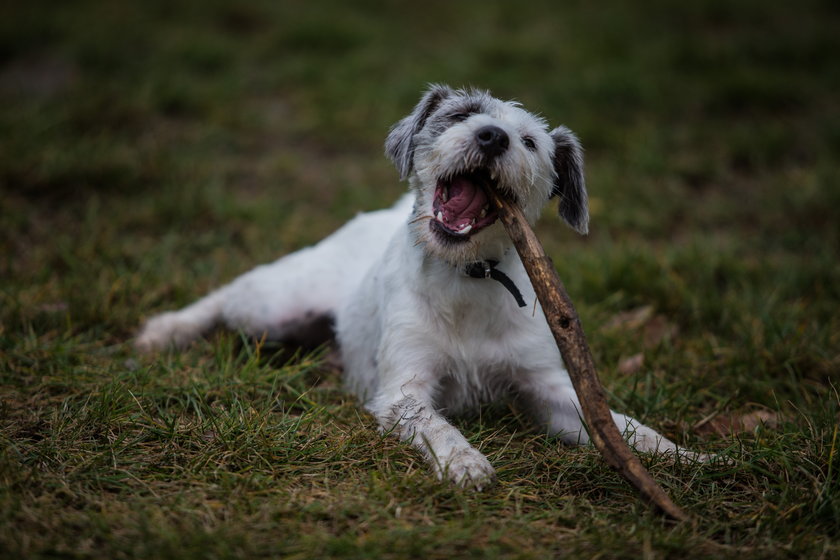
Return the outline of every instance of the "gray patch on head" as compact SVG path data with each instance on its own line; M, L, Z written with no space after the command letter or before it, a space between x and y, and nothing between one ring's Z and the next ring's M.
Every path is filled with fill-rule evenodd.
M407 178L413 170L415 150L418 146L430 144L447 129L477 114L491 114L494 105L501 102L485 90L455 90L443 85L432 85L409 116L395 124L386 140L386 155L393 161L399 172L401 180Z
M450 127L461 122L476 114L489 113L491 102L495 100L490 96L489 92L456 90L451 96L444 100L428 119L426 125L422 130L422 137L427 141L437 137Z

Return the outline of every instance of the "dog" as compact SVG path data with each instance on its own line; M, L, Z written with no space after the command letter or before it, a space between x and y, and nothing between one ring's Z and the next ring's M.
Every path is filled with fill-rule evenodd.
M569 444L585 444L590 440L582 421L579 401L523 266L500 222L487 192L492 188L504 193L517 203L532 226L549 200L556 198L560 217L577 232L587 234L589 218L582 149L577 137L563 125L549 131L547 123L515 102L499 100L484 90L456 90L444 85L430 85L412 112L392 127L385 144L386 155L394 162L401 180L408 180L411 190L390 209L361 214L316 245L257 268L180 311L165 313L147 321L135 344L144 351L185 344L219 323L256 337L311 344L335 334L344 370L344 384L377 420L382 430L409 442L423 454L438 478L481 491L496 479L492 465L447 419L488 402L512 398L524 404L538 426ZM615 423L636 450L699 458L633 418L612 412Z

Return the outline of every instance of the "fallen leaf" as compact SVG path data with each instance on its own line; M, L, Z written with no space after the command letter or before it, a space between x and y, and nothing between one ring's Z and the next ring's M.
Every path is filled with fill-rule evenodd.
M657 315L644 325L643 332L643 341L646 348L655 347L664 341L674 339L677 335L680 329L676 325L668 321L664 315Z
M625 329L630 330L637 329L645 324L654 314L654 308L650 305L640 307L622 312L615 315L608 321L604 324L603 328L607 330Z
M626 375L629 375L638 372L642 367L644 363L644 353L638 353L634 355L620 360L617 368L619 373Z
M674 339L679 332L678 326L670 322L663 314L656 314L653 306L648 305L615 314L601 327L606 331L624 330L629 331L641 331L642 344L648 348L654 347L666 340Z
M752 432L761 425L772 429L777 428L782 419L779 413L763 409L744 413L738 413L736 412L715 416L695 426L695 431L700 434L717 434L721 436L727 436L740 433Z
M38 305L38 310L47 313L55 313L64 312L68 310L69 306L67 302L61 301L57 301L55 302L45 303L39 306Z

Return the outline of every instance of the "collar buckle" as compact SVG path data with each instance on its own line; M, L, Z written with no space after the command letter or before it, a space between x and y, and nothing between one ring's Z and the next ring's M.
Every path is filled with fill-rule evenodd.
M464 267L463 271L469 278L484 279L492 279L500 283L509 291L516 301L519 307L525 307L526 304L514 282L503 272L495 268L500 262L493 260L484 260L469 263Z

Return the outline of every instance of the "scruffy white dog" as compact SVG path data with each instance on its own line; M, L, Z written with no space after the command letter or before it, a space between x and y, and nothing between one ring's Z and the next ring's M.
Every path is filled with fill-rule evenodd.
M390 209L360 215L322 242L252 271L180 311L162 314L149 320L137 340L138 348L148 350L186 343L219 323L257 337L299 341L326 333L333 321L343 363L346 387L356 394L384 429L409 442L424 454L438 476L480 490L496 478L491 463L446 419L481 403L505 398L517 398L526 404L538 424L568 443L588 443L576 395L525 270L498 220L486 189L492 187L507 193L519 204L532 225L551 197L558 197L560 216L580 234L588 231L588 214L581 148L573 132L562 126L549 131L545 122L516 103L494 99L488 92L455 90L437 85L430 87L412 113L394 126L386 140L386 152L413 191ZM612 413L618 427L637 450L695 455L683 450L657 432L624 415Z

